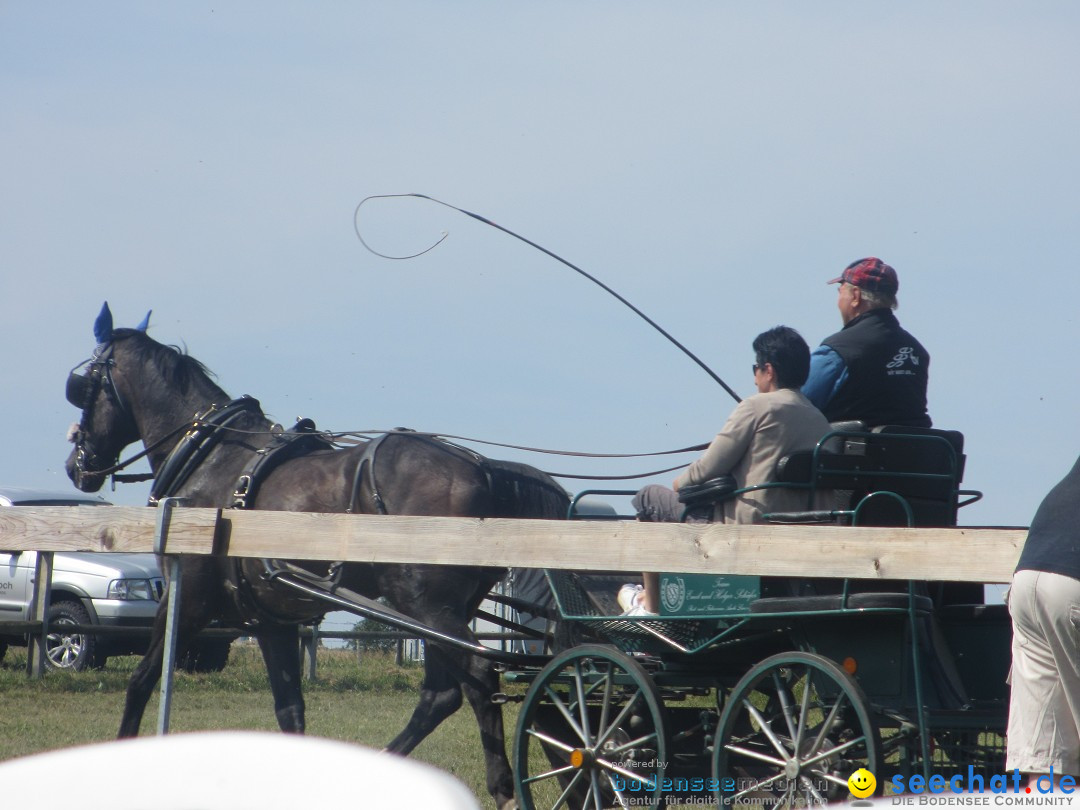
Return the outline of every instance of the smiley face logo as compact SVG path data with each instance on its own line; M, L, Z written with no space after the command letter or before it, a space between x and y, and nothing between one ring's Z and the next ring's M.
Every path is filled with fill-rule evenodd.
M852 795L859 799L863 799L872 795L876 788L876 778L870 771L864 768L860 768L849 777L848 782L849 789Z

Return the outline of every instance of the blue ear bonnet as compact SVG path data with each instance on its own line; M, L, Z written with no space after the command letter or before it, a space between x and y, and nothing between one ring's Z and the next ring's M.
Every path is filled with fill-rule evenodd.
M95 339L99 345L107 343L111 341L113 333L113 316L106 301L95 321L93 329ZM136 331L145 332L148 327L151 310L146 315L140 324L136 327Z
M104 302L100 312L95 321L93 329L95 338L98 344L104 344L111 340L113 329L113 318L107 302Z

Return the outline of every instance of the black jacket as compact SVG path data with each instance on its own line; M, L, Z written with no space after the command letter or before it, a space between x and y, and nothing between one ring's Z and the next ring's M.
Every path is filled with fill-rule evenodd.
M890 309L880 308L862 314L848 322L842 330L822 341L843 358L848 374L847 379L823 411L830 422L860 420L871 426L889 424L919 427L931 427L931 420L927 412L927 388L930 357L925 348L911 335L903 329Z

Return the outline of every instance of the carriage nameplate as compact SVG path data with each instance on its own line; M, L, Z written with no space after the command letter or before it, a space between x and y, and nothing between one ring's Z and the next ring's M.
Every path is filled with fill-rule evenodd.
M661 595L660 616L722 616L749 612L749 604L760 597L760 578L755 576L692 574L661 574Z

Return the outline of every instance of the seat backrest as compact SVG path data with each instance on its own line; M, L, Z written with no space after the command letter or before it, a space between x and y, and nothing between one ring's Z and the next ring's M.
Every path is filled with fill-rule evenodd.
M775 482L795 484L810 484L814 481L816 468L826 460L819 460L819 456L828 455L836 455L825 450L811 451L796 451L783 457L778 461L774 477Z
M820 460L814 470L815 486L852 491L852 508L869 494L887 492L899 496L911 507L914 526L956 526L959 487L963 472L963 435L956 431L887 426L868 432L844 433L843 453L839 455L820 454ZM891 496L875 495L861 504L856 520L861 525L908 525L907 515L900 502Z
M871 432L892 435L902 435L916 437L935 437L949 443L954 452L957 466L956 473L958 484L962 481L966 459L964 452L964 436L960 431L930 428L910 427L890 425L885 425L873 428ZM916 451L926 449L925 445L913 445Z
M822 442L821 447L838 448L836 454L821 450L796 453L782 460L777 469L778 479L797 483L811 480L814 490L831 489L838 495L837 509L849 514L858 507L853 522L866 526L891 526L948 527L956 525L964 463L962 434L954 431L887 426L868 431L861 429L841 429L834 425L834 431ZM969 583L928 583L937 604L977 603L982 601L982 585ZM908 583L855 580L847 586L852 593L867 589L878 591L905 590ZM841 580L814 580L802 590L795 590L796 581L792 580L791 592L823 594L837 592L844 586ZM910 523L904 504L911 508Z

